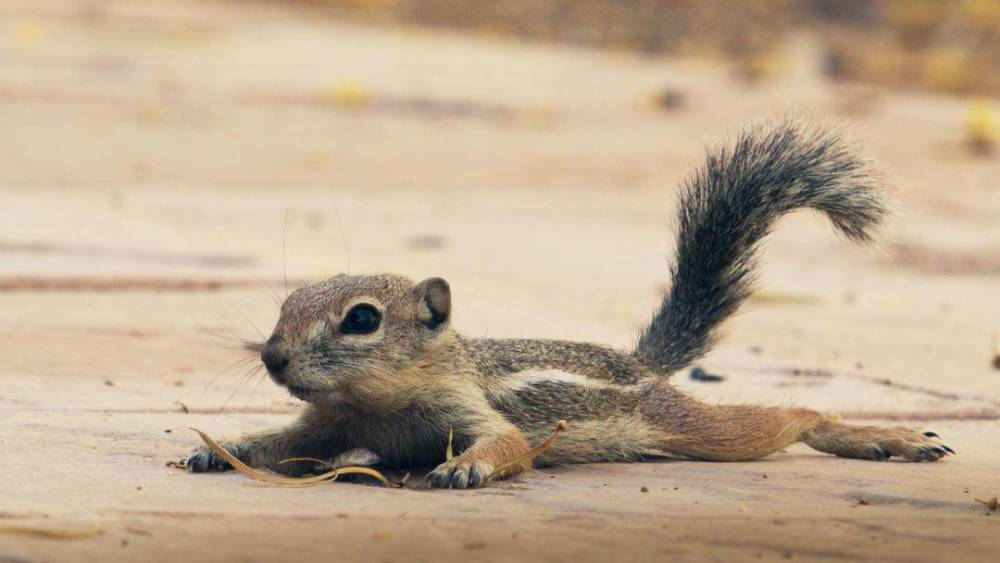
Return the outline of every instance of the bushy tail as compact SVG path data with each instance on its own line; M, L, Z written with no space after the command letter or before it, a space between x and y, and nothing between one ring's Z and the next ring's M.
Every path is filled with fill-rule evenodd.
M851 240L866 244L887 214L887 207L869 164L834 133L787 121L774 127L751 128L740 135L733 147L710 150L704 167L685 183L680 201L676 257L671 269L673 286L647 328L643 331L634 354L659 373L672 373L706 353L715 342L715 330L752 292L759 245L782 215L799 208L811 208L825 213L839 232Z

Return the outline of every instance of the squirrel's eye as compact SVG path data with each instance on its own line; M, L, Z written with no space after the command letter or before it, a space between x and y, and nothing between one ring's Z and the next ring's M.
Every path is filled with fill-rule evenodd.
M340 332L344 334L365 334L373 332L378 329L380 322L380 315L377 309L373 306L366 303L362 303L351 308L345 316L340 326Z

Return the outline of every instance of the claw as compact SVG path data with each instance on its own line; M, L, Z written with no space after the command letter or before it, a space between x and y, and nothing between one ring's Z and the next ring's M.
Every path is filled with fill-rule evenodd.
M200 473L209 471L211 468L211 455L205 452L197 452L191 454L187 459L185 464L188 471L194 473Z
M426 475L426 479L431 486L436 488L463 489L477 488L486 484L491 468L476 463L462 462L449 467L448 464L443 464Z
M432 487L439 488L452 488L453 482L454 468L449 468L445 467L436 469L427 475L427 480Z
M227 461L213 451L203 447L194 450L190 453L186 461L186 466L187 470L194 473L213 472L219 472L228 470L233 467ZM240 444L227 444L223 446L232 454L241 459L247 457L245 451Z
M470 469L468 476L468 483L471 487L476 488L481 486L485 483L487 475L482 472L479 467L474 465Z
M871 449L873 455L875 459L879 461L883 461L888 460L890 456L882 447L877 444L874 444Z
M940 436L936 433L932 431L925 431L927 432L923 432L923 435L927 437L940 438Z
M919 455L917 459L925 461L935 461L948 454L943 448L935 446L922 446L918 448Z
M956 455L956 453L953 449L946 445L942 445L941 448L942 448L949 453L953 455Z
M200 455L192 455L187 458L185 465L188 472L196 473L199 472L204 472L205 468L205 463L204 456Z

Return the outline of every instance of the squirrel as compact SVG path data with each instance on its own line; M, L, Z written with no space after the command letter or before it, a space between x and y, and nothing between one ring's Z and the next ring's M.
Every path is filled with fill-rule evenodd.
M755 460L801 441L818 451L848 458L881 461L896 457L911 461L935 461L953 452L934 432L844 424L837 417L802 408L705 404L671 386L667 377L711 350L720 325L752 294L759 247L781 216L805 207L824 213L839 233L853 242L868 243L888 213L884 192L870 164L835 132L792 121L746 129L731 146L711 149L703 166L687 179L681 193L671 288L630 352L592 344L545 340L466 338L452 330L451 290L447 281L436 276L416 283L400 275L341 275L296 290L285 299L272 335L260 349L260 358L273 380L308 405L288 427L247 435L222 445L244 463L296 476L312 469L302 462L278 463L292 457L332 458L359 447L375 453L386 467L436 467L425 476L433 487L470 488L528 469L531 463L508 464L549 434L558 419L570 422L560 439L533 461L538 465L581 462L629 462L662 456L715 461ZM230 464L204 445L191 453L185 465L194 472L228 469ZM449 436L458 455L444 459Z

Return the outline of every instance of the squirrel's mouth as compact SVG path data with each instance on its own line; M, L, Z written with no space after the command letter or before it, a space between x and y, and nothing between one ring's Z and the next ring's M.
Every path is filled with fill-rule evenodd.
M288 384L286 388L292 396L307 402L319 392L317 390L295 385Z

